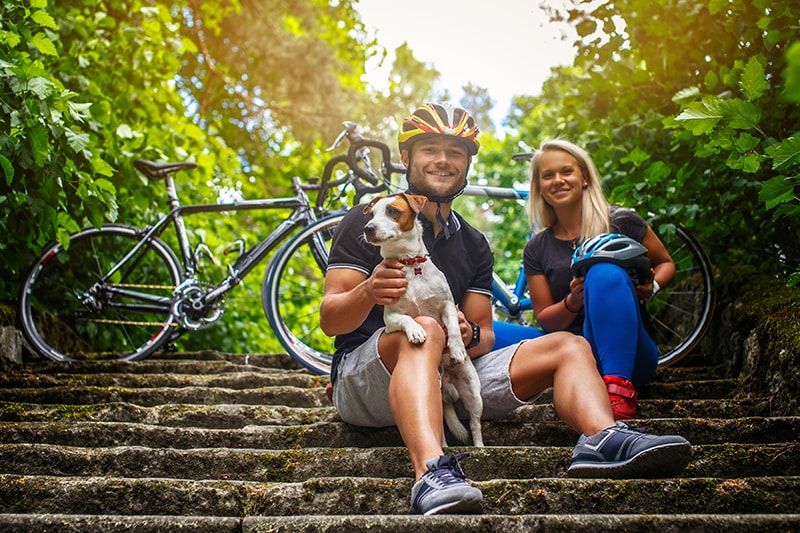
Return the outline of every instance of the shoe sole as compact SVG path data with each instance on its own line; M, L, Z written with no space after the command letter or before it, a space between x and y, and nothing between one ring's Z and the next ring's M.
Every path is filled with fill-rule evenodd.
M482 495L477 495L467 494L460 500L453 502L448 502L428 510L424 514L425 516L439 514L478 514L482 513ZM421 514L412 510L410 514Z
M597 478L620 479L653 478L673 477L683 471L691 459L691 445L687 443L675 443L663 445L645 450L626 461L605 463L595 462L583 462L571 464L567 471L568 478Z

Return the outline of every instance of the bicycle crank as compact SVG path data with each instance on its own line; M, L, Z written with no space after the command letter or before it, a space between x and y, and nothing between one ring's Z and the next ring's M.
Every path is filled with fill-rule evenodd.
M203 329L212 325L220 319L224 310L224 301L218 300L208 303L205 298L209 291L210 285L202 283L196 283L180 288L173 306L173 312L181 326L188 330L193 331Z

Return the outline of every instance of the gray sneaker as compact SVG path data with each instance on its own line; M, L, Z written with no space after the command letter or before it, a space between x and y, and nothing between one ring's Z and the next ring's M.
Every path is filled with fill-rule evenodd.
M442 455L427 462L428 471L413 485L411 495L411 513L429 515L441 513L448 514L473 514L482 512L482 492L468 483L462 470L459 461L469 453L459 453L454 456Z
M590 436L581 435L574 449L571 463L567 471L568 477L579 478L610 478L614 479L671 477L680 473L684 470L691 458L691 445L685 438L676 435L662 436L651 435L640 430L633 430L620 421L614 426Z

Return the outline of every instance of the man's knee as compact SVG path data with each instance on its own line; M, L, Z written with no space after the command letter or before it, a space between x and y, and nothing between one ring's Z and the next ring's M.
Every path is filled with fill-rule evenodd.
M569 332L561 331L551 333L530 342L524 343L522 346L534 351L534 352L546 350L560 362L570 362L579 361L591 364L594 364L594 358L590 344L583 336L577 335ZM539 341L538 345L535 341Z

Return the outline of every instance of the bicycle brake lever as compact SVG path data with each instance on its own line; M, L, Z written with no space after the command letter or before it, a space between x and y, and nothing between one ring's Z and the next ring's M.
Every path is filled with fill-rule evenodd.
M339 134L336 138L333 144L324 151L328 152L333 151L350 132L354 131L358 127L355 123L348 121L343 122L344 129Z

